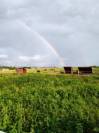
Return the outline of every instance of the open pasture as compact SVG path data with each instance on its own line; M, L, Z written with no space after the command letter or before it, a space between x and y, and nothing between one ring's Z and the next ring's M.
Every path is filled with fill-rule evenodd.
M94 68L94 74L89 76L67 75L59 73L64 69L54 68L46 69L36 68L32 68L34 69L29 69L27 75L20 75L16 74L15 70L9 70L5 72L0 73L0 130L9 133L99 133L99 79L98 68Z
M32 73L30 74L35 73L46 74L57 75L61 75L65 74L64 69L65 68L61 68L53 67L55 68L51 67L52 68L48 67L40 67L42 68L38 67L34 67L32 68L26 68L27 72L27 74L28 74ZM7 74L5 75L10 74L17 74L16 69L14 68L4 68L0 69L0 75L2 75ZM99 75L99 67L94 67L92 68L93 72L93 75ZM76 71L79 69L77 67L73 67L73 70Z

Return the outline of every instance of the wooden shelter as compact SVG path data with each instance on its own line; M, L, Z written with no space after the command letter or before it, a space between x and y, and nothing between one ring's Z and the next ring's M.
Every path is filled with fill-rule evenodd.
M92 67L78 67L78 74L92 74L93 72L92 71Z
M65 74L72 74L72 67L64 67Z
M27 69L25 68L16 68L17 75L18 74L26 74L27 73Z

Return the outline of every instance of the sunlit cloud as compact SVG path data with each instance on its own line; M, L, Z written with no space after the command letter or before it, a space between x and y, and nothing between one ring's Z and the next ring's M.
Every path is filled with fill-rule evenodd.
M19 56L19 59L23 61L29 61L33 60L38 61L42 59L43 58L39 55L36 55L32 56Z
M0 54L0 59L7 59L8 57L8 55L4 54Z

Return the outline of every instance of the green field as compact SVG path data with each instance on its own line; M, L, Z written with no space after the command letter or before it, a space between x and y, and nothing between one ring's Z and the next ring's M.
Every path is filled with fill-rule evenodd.
M8 73L0 74L0 129L1 131L5 131L7 133L99 133L99 73L99 69L95 69L94 72L95 74L88 76L67 75L57 74L58 69L48 70L48 73L46 72L47 70L44 69L45 73L40 70L39 74L37 72L26 74L28 75L17 75L14 73ZM51 74L55 72L57 73L55 74ZM54 70L54 72L50 72Z

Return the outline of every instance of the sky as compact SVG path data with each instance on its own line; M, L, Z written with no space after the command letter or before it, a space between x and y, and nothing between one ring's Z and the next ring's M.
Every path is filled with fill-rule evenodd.
M0 0L0 65L7 65L24 66L28 65L29 66L61 66L65 65L72 66L80 66L99 65L99 8L99 0L36 0Z

